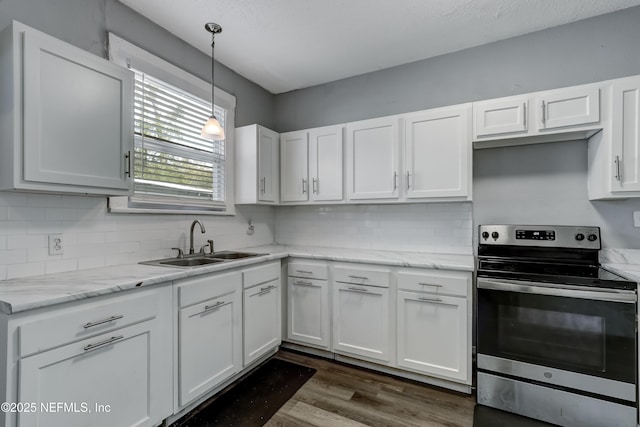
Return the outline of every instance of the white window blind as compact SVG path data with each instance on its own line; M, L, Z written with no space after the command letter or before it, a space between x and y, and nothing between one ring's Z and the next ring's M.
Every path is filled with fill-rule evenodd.
M208 140L200 137L201 128L211 114L211 103L133 68L135 75L134 116L135 148L134 153L134 195L150 198L166 198L168 204L175 203L178 199L183 203L198 205L225 205L225 142ZM225 127L226 110L216 106L215 113L221 124Z

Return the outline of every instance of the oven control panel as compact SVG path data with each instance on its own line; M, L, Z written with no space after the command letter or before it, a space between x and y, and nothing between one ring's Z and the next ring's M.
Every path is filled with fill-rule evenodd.
M481 225L479 228L479 244L496 245L534 246L549 247L583 248L586 249L601 249L599 227L579 226L546 226L524 225Z

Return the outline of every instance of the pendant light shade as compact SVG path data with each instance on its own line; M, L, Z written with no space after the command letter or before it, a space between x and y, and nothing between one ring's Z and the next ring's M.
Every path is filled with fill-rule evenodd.
M215 23L205 23L205 29L212 34L212 41L211 48L212 46L211 65L211 73L212 77L211 82L212 93L211 94L212 110L210 118L207 121L201 131L201 137L213 140L221 140L225 139L224 130L220 123L215 116L214 111L215 108L214 95L215 82L214 77L214 58L215 34L219 34L222 30L221 26Z

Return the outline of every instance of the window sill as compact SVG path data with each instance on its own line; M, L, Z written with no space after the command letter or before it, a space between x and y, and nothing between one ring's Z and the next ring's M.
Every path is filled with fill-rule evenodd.
M127 196L108 197L107 210L108 213L123 214L159 214L163 215L167 214L192 215L230 216L235 216L235 209L233 205L225 211L218 210L196 209L198 208L186 209L155 208L129 207L129 197Z

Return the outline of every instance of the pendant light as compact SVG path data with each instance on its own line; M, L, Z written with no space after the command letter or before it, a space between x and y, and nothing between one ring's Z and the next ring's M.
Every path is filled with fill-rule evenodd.
M215 107L214 98L214 92L215 88L214 83L214 58L215 34L219 34L222 30L221 26L215 23L205 23L205 29L212 34L212 42L211 46L212 50L211 61L211 92L212 111L210 117L205 124L201 132L201 137L213 140L223 140L225 137L223 128L215 116L214 111Z

